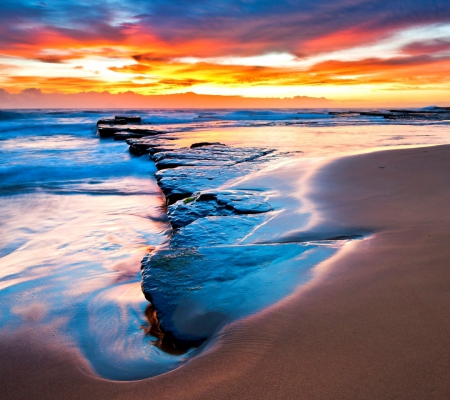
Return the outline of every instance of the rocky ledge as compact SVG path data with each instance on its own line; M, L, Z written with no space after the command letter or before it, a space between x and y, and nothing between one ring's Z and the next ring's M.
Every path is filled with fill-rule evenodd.
M155 126L148 124L143 124L140 116L117 115L116 117L102 118L97 121L97 130L100 137L105 138L113 138L116 140L125 140L131 138L139 138L163 134L167 132L155 128Z
M213 335L226 324L249 315L271 305L293 292L298 285L309 280L311 268L333 254L336 249L304 243L268 244L258 244L242 245L238 243L225 245L208 243L208 231L204 231L202 236L205 243L193 246L167 249L148 255L142 262L142 289L148 300L153 303L162 329L185 345L197 346ZM222 222L216 226L223 232L230 232L229 226L223 226ZM231 227L239 230L243 220ZM225 221L232 217L220 217ZM201 234L202 230L197 230L197 234Z
M429 107L426 109L418 110L398 109L378 111L336 111L330 112L327 114L342 117L353 117L358 116L381 117L388 120L426 121L439 121L450 120L450 107Z
M141 118L142 117L138 116L119 115L112 118L102 118L97 122L97 126L100 125L125 125L129 123L136 124L140 124L141 122Z
M100 137L105 138L112 137L117 140L124 140L128 138L137 138L150 136L164 133L163 131L155 129L155 127L151 125L143 125L125 124L117 124L111 125L101 124L96 126Z
M168 209L168 217L173 230L168 249L158 250L146 256L142 263L142 286L145 296L154 306L161 330L185 345L197 345L230 319L238 309L231 300L234 295L227 285L240 285L265 264L268 256L277 259L278 246L252 246L240 244L256 227L273 217L275 211L268 201L268 195L264 190L234 187L237 181L264 166L266 162L277 155L274 149L231 147L215 142L194 143L188 148L179 148L174 139L164 135L156 135L151 137L127 139L130 153L141 156L147 154L155 163L158 171L155 176L165 198ZM253 258L239 267L239 259L247 252ZM217 302L216 296L223 298L228 305ZM297 250L305 251L305 246L296 246ZM221 255L226 255L227 265L225 266ZM236 269L240 271L236 276L230 272Z
M151 304L150 333L156 338L155 345L168 352L183 352L192 346L198 346L227 323L245 317L270 305L288 295L300 284L310 279L310 269L335 252L336 248L327 241L326 245L307 243L258 243L258 229L267 226L286 210L270 205L272 192L268 188L246 183L246 178L266 166L269 161L288 156L273 149L249 147L232 147L216 142L193 143L188 149L177 146L177 138L155 130L148 130L147 126L125 125L121 124L99 124L99 131L114 131L115 138L125 139L131 154L147 157L153 160L158 170L155 175L166 201L168 218L174 232L168 243L145 257L142 262L142 291ZM270 227L278 232L280 227Z
M173 339L173 346L198 346L227 323L251 314L275 302L294 290L298 284L309 279L309 271L314 265L334 252L335 248L306 243L276 243L256 244L252 238L254 233L282 211L270 205L270 193L264 188L244 186L242 179L264 167L269 160L286 156L272 149L248 147L231 147L215 142L194 143L188 148L178 148L175 141L161 135L147 138L127 140L131 153L139 155L148 154L158 169L155 176L166 200L169 221L174 231L167 246L147 255L142 262L142 291L154 307L159 330Z
M168 214L170 223L175 230L188 225L198 219L210 216L223 216L265 213L272 210L271 206L265 201L265 196L259 193L246 190L211 190L192 194L192 196L178 201L174 204L168 207Z
M180 154L181 157L186 156L191 152L191 158L176 158L168 157L168 152L162 152L154 154L156 167L160 169L155 175L158 183L165 196L167 205L171 205L180 200L192 197L195 193L217 189L238 178L247 175L251 172L256 170L264 160L264 156L271 153L267 150L263 150L253 149L253 151L248 151L248 149L229 148L229 160L224 156L225 150L221 152L222 156L214 160L215 150L215 146L211 146L208 150L197 152L193 150L184 149L173 152Z

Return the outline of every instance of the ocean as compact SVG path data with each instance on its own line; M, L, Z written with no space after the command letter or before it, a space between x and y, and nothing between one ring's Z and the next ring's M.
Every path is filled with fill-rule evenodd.
M346 117L332 117L323 110L186 110L0 110L0 223L1 229L0 252L0 333L12 333L31 328L40 332L48 340L60 339L80 352L95 373L104 378L118 380L136 380L165 373L186 363L201 350L192 348L184 354L170 354L152 345L154 338L147 334L149 323L147 309L149 304L141 292L141 260L149 251L166 245L172 233L162 195L154 176L156 168L148 156L137 157L130 154L124 142L98 138L95 125L99 118L124 113L141 115L144 121L170 133L182 147L201 141L217 141L228 145L276 148L304 160L304 174L316 161L381 149L444 144L450 143L449 121L389 121L372 116ZM283 291L279 287L271 301L278 301L295 290L295 286ZM257 312L268 305L255 299L250 312Z

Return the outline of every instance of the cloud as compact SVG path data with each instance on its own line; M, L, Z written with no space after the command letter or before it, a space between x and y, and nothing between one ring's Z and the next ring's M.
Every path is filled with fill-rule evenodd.
M120 1L108 0L94 4L85 0L50 3L44 7L38 3L25 0L4 0L0 6L1 44L7 47L14 44L46 43L49 39L32 33L46 32L73 43L84 44L104 42L112 43L123 42L133 46L145 45L144 40L152 39L148 47L157 42L174 45L175 51L190 48L189 56L255 55L267 52L289 52L295 54L308 54L345 48L349 46L367 44L407 27L450 22L450 8L447 1L431 0L406 0L395 3L378 0L317 0L313 1L287 0L272 1L224 0L209 1L161 0L128 0ZM210 46L192 46L202 42Z
M373 57L359 60L347 61L331 60L318 63L306 69L267 67L256 66L201 63L192 64L179 62L166 63L157 61L153 62L143 59L151 65L137 64L111 69L119 73L138 74L152 78L158 76L167 77L160 80L162 82L172 76L182 79L192 85L204 83L234 86L310 86L336 85L334 86L388 83L399 83L417 80L421 83L438 82L444 82L449 79L450 63L450 56L436 57L428 55L418 55L416 56L400 56L386 59Z
M299 54L306 52L316 51L310 43L317 43L324 39L319 50L326 51L344 48L349 45L364 44L381 37L385 37L395 31L413 26L446 22L450 21L450 9L447 1L406 0L398 3L364 0L349 0L337 1L329 0L307 1L283 0L275 2L271 1L233 1L217 0L213 3L205 1L187 2L183 0L167 1L137 2L148 13L138 19L138 25L141 31L150 33L164 41L171 43L194 41L201 37L226 46L229 53L236 55L252 55L268 52L284 51Z
M56 64L63 63L65 59L64 57L58 56L41 56L43 57L38 57L35 59L44 63Z
M450 53L450 37L448 40L438 39L420 42L415 42L411 43L403 48L402 50L405 54L412 55L427 55L443 53L445 52Z
M84 92L73 94L39 94L33 89L26 89L20 94L11 94L0 88L0 106L6 108L80 108L84 109L91 108L123 108L123 103L132 108L143 108L147 107L158 108L179 108L187 106L191 108L233 108L237 107L256 108L319 107L333 106L333 102L324 98L301 96L283 99L273 98L247 98L239 96L227 96L199 95L191 92L181 94L165 95L140 95L130 92L115 94L104 92Z
M42 91L40 89L34 88L26 88L28 89L24 89L21 93L21 95L35 97L39 97L43 95Z
M0 84L16 91L32 86L48 91L58 90L65 92L92 90L154 92L169 93L206 85L211 87L304 86L387 84L403 85L410 87L442 82L449 77L445 71L450 66L446 55L450 50L450 8L447 0L405 0L401 2L387 2L383 0L242 0L191 1L179 0L104 0L95 4L87 0L50 1L45 3L32 0L3 0L0 4ZM270 54L292 55L292 65L259 65L257 59ZM36 61L46 64L42 67L51 72L41 76L35 65ZM4 65L15 67L19 73L12 75ZM253 57L255 65L243 65ZM196 58L197 62L186 62L188 58ZM229 65L222 60L235 60Z

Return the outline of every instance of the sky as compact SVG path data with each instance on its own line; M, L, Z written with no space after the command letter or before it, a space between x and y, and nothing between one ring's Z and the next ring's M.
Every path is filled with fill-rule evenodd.
M340 105L407 104L413 102L427 104L448 104L450 100L450 1L406 0L394 2L383 0L189 0L108 0L104 1L70 0L60 1L0 0L0 88L13 95L31 88L38 89L43 93L76 94L84 92L134 93L140 95L156 95L192 92L198 94L255 97L296 97L325 98Z

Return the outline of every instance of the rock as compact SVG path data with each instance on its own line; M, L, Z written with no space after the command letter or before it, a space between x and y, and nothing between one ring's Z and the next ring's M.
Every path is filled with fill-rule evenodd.
M272 215L268 213L248 215L235 215L231 212L227 216L225 211L225 214L221 216L209 216L201 217L189 224L180 228L172 237L170 241L170 247L174 249L177 248L191 248L230 245L235 245L239 244L260 225L267 221Z
M258 165L251 163L238 163L224 168L219 166L201 167L188 167L159 170L155 175L159 185L166 198L166 202L169 206L177 201L191 196L195 193L215 189L229 181L245 175L255 170Z
M291 243L293 244L281 244L185 248L162 250L146 257L142 263L142 289L147 299L154 305L161 327L178 339L188 343L196 343L212 335L229 322L242 318L273 304L295 290L297 286L311 278L310 269L315 265L333 254L337 249L325 246Z
M165 132L157 130L152 127L153 126L147 125L128 125L125 127L122 125L106 125L102 124L97 126L100 137L104 138L107 137L113 137L115 133L122 132L133 133L139 137L157 135Z
M359 112L360 115L367 116L380 117L384 117L389 114L385 112L371 111L364 112L363 111Z
M197 193L186 199L177 201L176 203L168 207L168 214L170 223L174 229L178 229L191 223L200 218L211 216L226 216L240 214L252 214L265 213L272 210L269 204L265 201L265 197L258 192L235 190L224 190L220 191L209 191Z
M435 110L440 110L449 111L450 113L450 107L442 107L436 106L432 108Z
M211 145L209 146L191 149L183 148L171 151L161 151L151 155L159 171L155 175L159 185L165 195L167 204L172 204L181 199L191 196L195 193L216 188L228 181L247 174L256 168L254 162L258 162L275 151L271 149L249 148L234 148L226 146Z
M97 121L97 126L100 125L126 125L127 123L125 119L115 119L107 118L103 118Z
M446 120L450 119L450 110L447 110L444 108L439 107L425 110L417 110L397 109L393 109L385 112L375 111L358 111L357 114L364 116L383 117L384 119L393 120L422 120L439 121Z
M136 124L140 124L141 122L141 117L139 116L122 116L118 115L120 116L116 116L113 118L101 118L101 119L97 121L97 126L100 125L119 125Z
M449 113L450 111L450 106L449 108L443 107L433 107L432 109L428 110L429 109L425 110L424 109L420 110L414 110L400 109L388 110L392 113L401 114L418 114L430 116L442 113Z
M178 229L191 223L200 218L206 217L210 215L227 215L232 214L224 209L222 213L215 204L211 202L196 202L194 197L189 197L178 201L174 204L168 207L169 220L173 229Z
M142 282L143 291L148 300L152 302L162 330L178 341L194 345L199 343L230 321L255 311L266 301L263 288L271 284L279 262L287 257L293 264L301 254L312 250L314 246L286 245L239 245L259 226L272 217L271 206L267 203L265 194L256 190L225 190L221 188L231 181L255 171L275 151L271 149L230 147L214 142L195 143L189 148L178 148L156 136L137 139L127 139L131 153L140 155L149 153L158 169L155 177L166 198L169 220L174 230L168 250L157 251L143 259ZM262 283L260 297L256 301L250 291L251 285ZM290 279L289 284L293 285L297 281ZM268 266L267 272L262 271Z
M133 131L126 131L122 130L113 134L114 140L118 141L122 140L131 139L135 139L142 138L150 136L148 130L142 131L137 130ZM152 132L156 132L156 134L161 133L158 131L152 131ZM151 134L154 135L153 133Z
M222 167L234 165L234 161L226 161L204 160L200 160L196 159L192 160L168 159L163 159L163 160L155 162L156 167L160 170L168 168L184 167L189 166L206 166L210 167L214 166L218 166Z
M218 142L198 142L200 143L195 143L190 146L191 149L200 147L209 146L215 145L215 146L219 145L221 146L225 146L225 145Z
M166 139L173 139L169 137L165 138L163 134L162 136L154 135L156 136L142 138L138 139L136 138L126 139L126 143L130 146L129 149L130 153L140 156L146 154L154 154L158 152L165 151L171 151L178 148L175 143L171 143Z
M257 170L268 160L280 156L272 149L230 147L217 142L201 142L192 144L189 148L180 148L170 141L178 138L167 136L150 125L124 125L123 120L127 123L140 123L140 117L118 115L113 121L105 119L97 125L101 137L113 137L117 140L126 140L132 154L140 155L149 154L159 171L154 175L166 199L169 220L174 230L168 247L149 254L142 260L142 289L146 297L152 304L146 315L158 340L156 345L165 351L178 353L184 352L191 346L197 346L224 326L232 321L245 317L275 303L294 291L298 285L311 278L310 269L334 253L337 249L329 245L323 246L307 243L284 243L256 244L254 232L276 215L262 191L245 189L224 189L228 187L237 187L236 181Z
M162 144L160 148L160 146L140 146L139 144L133 145L135 144L131 144L129 148L130 153L141 156L141 155L148 154L152 155L158 152L162 151L166 151L170 150L170 145L164 146L163 148Z
M149 137L137 138L130 138L125 140L127 144L132 145L140 145L150 147L154 145L156 146L160 146L162 144L169 146L175 146L174 149L178 149L180 147L173 143L168 142L171 141L178 139L173 137L167 136L166 134L162 134L160 135L154 135Z
M450 112L445 112L447 111L441 112L437 111L435 112L402 112L394 113L384 116L385 119L396 120L418 120L439 121L450 120Z
M125 120L127 124L128 123L139 124L141 123L141 117L139 116L132 116L124 115L122 116L118 115L120 116L115 116L115 120Z
M255 160L273 152L275 150L269 149L243 148L233 148L225 146L210 145L210 146L191 149L180 149L172 151L158 153L153 158L158 169L174 168L184 166L210 166L208 167L218 166L222 167Z
M358 112L346 111L342 112L328 112L329 116L330 115L341 117L353 117L362 115Z

